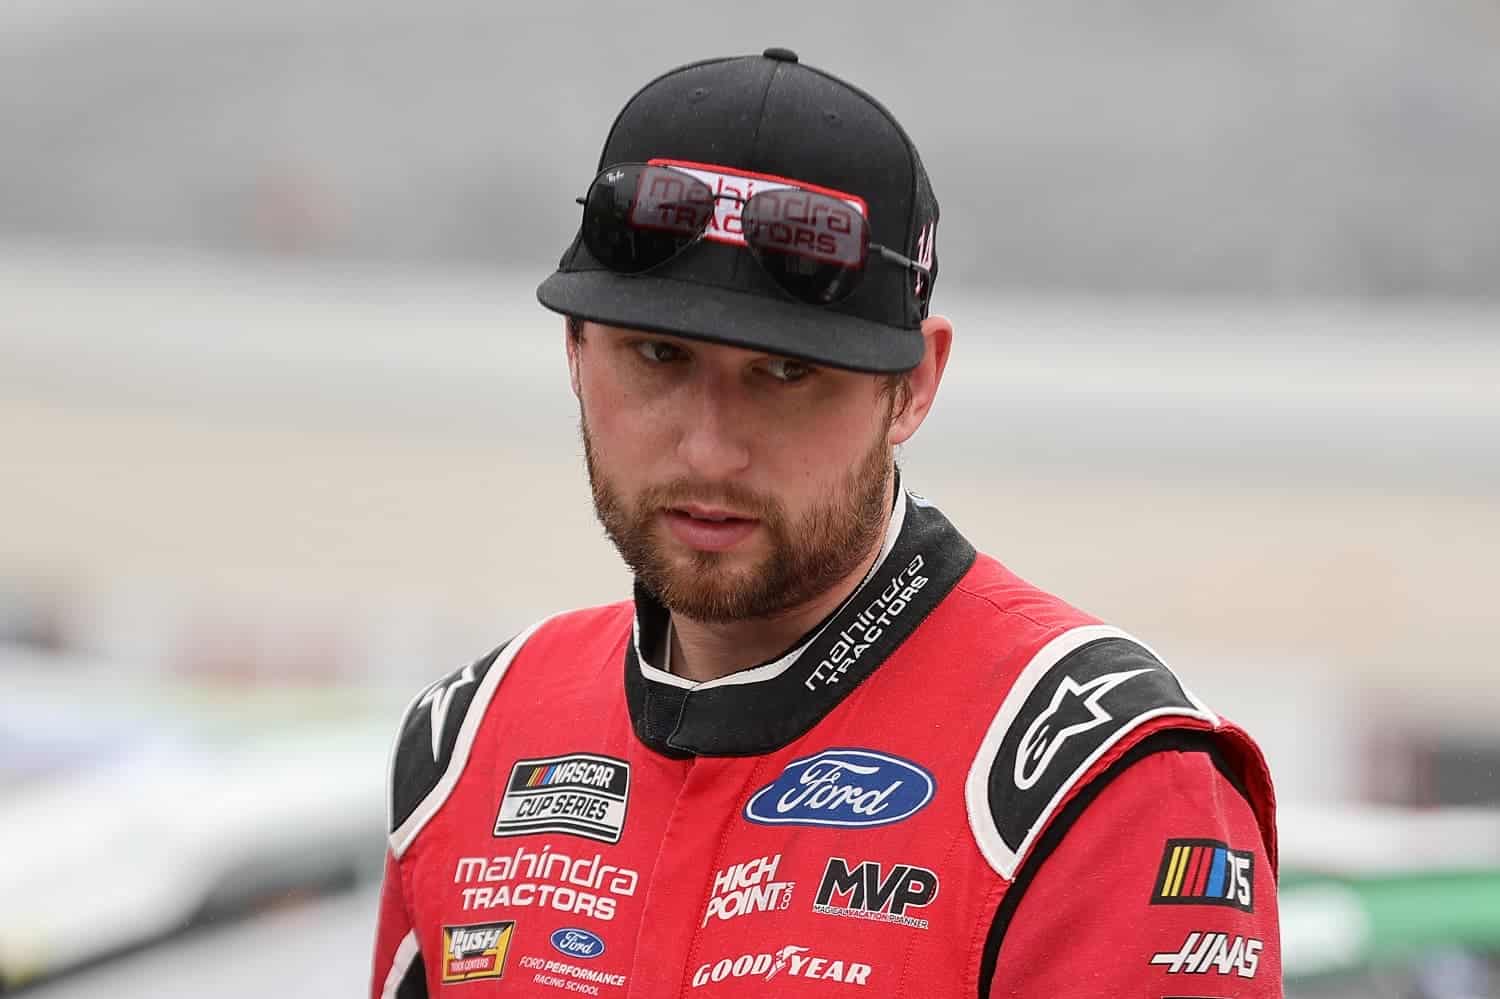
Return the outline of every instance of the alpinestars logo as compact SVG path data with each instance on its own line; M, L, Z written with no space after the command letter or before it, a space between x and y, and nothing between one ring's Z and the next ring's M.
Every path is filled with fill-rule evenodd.
M1063 678L1047 709L1034 720L1022 737L1014 771L1014 782L1019 789L1026 790L1035 785L1069 738L1110 722L1113 717L1098 703L1106 694L1134 677L1154 671L1148 668L1107 674L1081 684L1068 677Z
M514 920L459 926L444 926L443 931L444 950L443 954L442 981L446 983L464 982L482 979L498 979L503 977L504 966L515 924Z
M472 663L451 680L446 682L440 681L428 689L420 698L418 707L430 707L430 726L431 748L434 762L439 761L441 737L443 733L446 717L455 695L460 688L476 682Z
M706 926L711 919L728 920L747 914L789 908L795 882L775 880L782 855L776 854L741 863L715 873L713 891L700 926Z
M927 868L896 863L887 874L877 862L867 860L851 869L843 858L832 857L827 864L813 906L814 911L821 914L895 923L921 929L928 929L928 919L906 915L908 909L922 908L930 904L937 896L939 884L936 874Z
M1166 965L1166 974L1206 974L1211 971L1221 975L1236 974L1242 978L1250 979L1255 977L1263 944L1260 939L1236 936L1231 939L1223 932L1191 932L1179 951L1155 953L1150 960L1151 965Z

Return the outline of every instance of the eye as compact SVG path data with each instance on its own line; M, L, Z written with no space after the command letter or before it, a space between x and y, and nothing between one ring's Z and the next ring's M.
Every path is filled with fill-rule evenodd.
M636 341L632 346L640 356L648 362L654 364L664 364L686 359L687 355L686 351L674 344L665 341L651 340Z
M770 358L762 364L762 368L773 378L778 381L790 384L802 381L814 374L816 369L810 365L797 360L786 358Z

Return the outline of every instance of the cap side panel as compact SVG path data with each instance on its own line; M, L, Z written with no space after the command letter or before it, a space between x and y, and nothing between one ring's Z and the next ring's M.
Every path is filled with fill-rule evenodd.
M816 67L804 66L810 71L834 81L865 100L884 116L904 142L912 179L905 242L897 250L908 255L916 244L923 221L918 214L920 205L925 202L931 206L932 214L931 222L935 228L940 215L938 203L914 142L895 116L883 103L863 89ZM907 298L918 312L925 312L909 288Z

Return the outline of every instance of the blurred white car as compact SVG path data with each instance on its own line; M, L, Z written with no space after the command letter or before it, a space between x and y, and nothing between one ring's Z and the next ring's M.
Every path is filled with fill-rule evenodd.
M387 719L321 720L315 724L273 726L228 724L212 714L189 721L76 706L67 719L54 718L55 702L21 703L11 698L0 715L0 746L7 747L0 775L0 824L5 829L0 857L0 990L72 971L100 958L158 940L193 925L302 893L350 883L361 876L378 876L383 853L385 759L393 727Z

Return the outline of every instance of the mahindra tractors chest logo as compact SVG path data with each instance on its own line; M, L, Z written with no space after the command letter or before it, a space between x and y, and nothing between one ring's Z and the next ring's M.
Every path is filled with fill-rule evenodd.
M758 790L747 802L743 814L748 821L759 824L852 827L874 827L899 822L915 814L930 802L935 790L934 777L919 765L895 756L859 749L831 749L791 762L774 782Z

